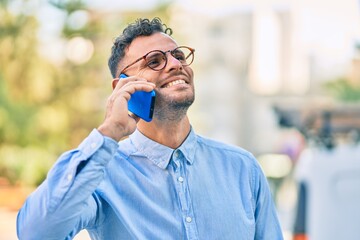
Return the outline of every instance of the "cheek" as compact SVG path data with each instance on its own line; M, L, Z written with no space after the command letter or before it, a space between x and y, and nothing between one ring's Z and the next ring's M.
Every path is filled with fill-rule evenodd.
M159 78L159 73L155 71L147 69L144 69L140 71L137 75L142 78L148 81L149 82L156 84Z
M191 80L193 80L194 74L194 73L192 69L193 68L188 67L184 69L186 70L185 71L188 75Z
M194 73L193 69L189 66L185 66L184 69L187 74L192 77L194 74Z

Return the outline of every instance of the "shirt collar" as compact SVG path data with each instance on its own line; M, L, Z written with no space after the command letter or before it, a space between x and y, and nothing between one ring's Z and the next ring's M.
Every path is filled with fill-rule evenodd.
M189 134L185 140L182 144L178 149L173 149L158 143L150 139L144 135L138 130L136 129L134 133L130 135L130 139L133 144L140 154L142 154L159 167L163 169L166 169L174 152L179 149L189 164L193 164L194 160L194 156L196 147L196 135L192 128L191 129Z

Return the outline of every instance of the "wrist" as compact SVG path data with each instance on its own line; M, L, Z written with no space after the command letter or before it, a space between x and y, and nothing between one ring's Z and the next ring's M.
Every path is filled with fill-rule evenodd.
M124 132L114 127L110 127L105 124L101 124L97 129L102 135L113 139L114 140L118 142L121 139L127 135L125 134L124 133Z

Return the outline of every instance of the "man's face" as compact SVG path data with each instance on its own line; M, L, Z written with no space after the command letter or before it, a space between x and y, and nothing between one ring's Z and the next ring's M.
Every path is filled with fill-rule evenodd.
M159 118L167 116L169 111L181 113L181 110L185 110L194 102L194 94L193 71L189 66L184 66L168 52L166 55L167 57L167 63L164 69L159 71L155 71L146 66L144 60L140 61L127 69L125 72L128 76L134 76L136 75L154 83L156 86L155 90L157 95L156 99L154 116ZM175 49L178 45L171 37L163 33L156 33L150 36L142 36L134 39L127 50L124 58L120 65L120 69L153 50L160 50L164 52Z

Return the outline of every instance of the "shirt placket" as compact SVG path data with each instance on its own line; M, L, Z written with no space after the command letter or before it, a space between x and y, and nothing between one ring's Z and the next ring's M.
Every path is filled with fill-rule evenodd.
M186 239L192 240L193 239L198 239L197 229L194 215L191 200L188 184L186 172L186 161L183 155L180 150L175 150L172 159L174 163L174 173L173 177L177 192L178 196L179 203L181 208L182 221L186 231Z

